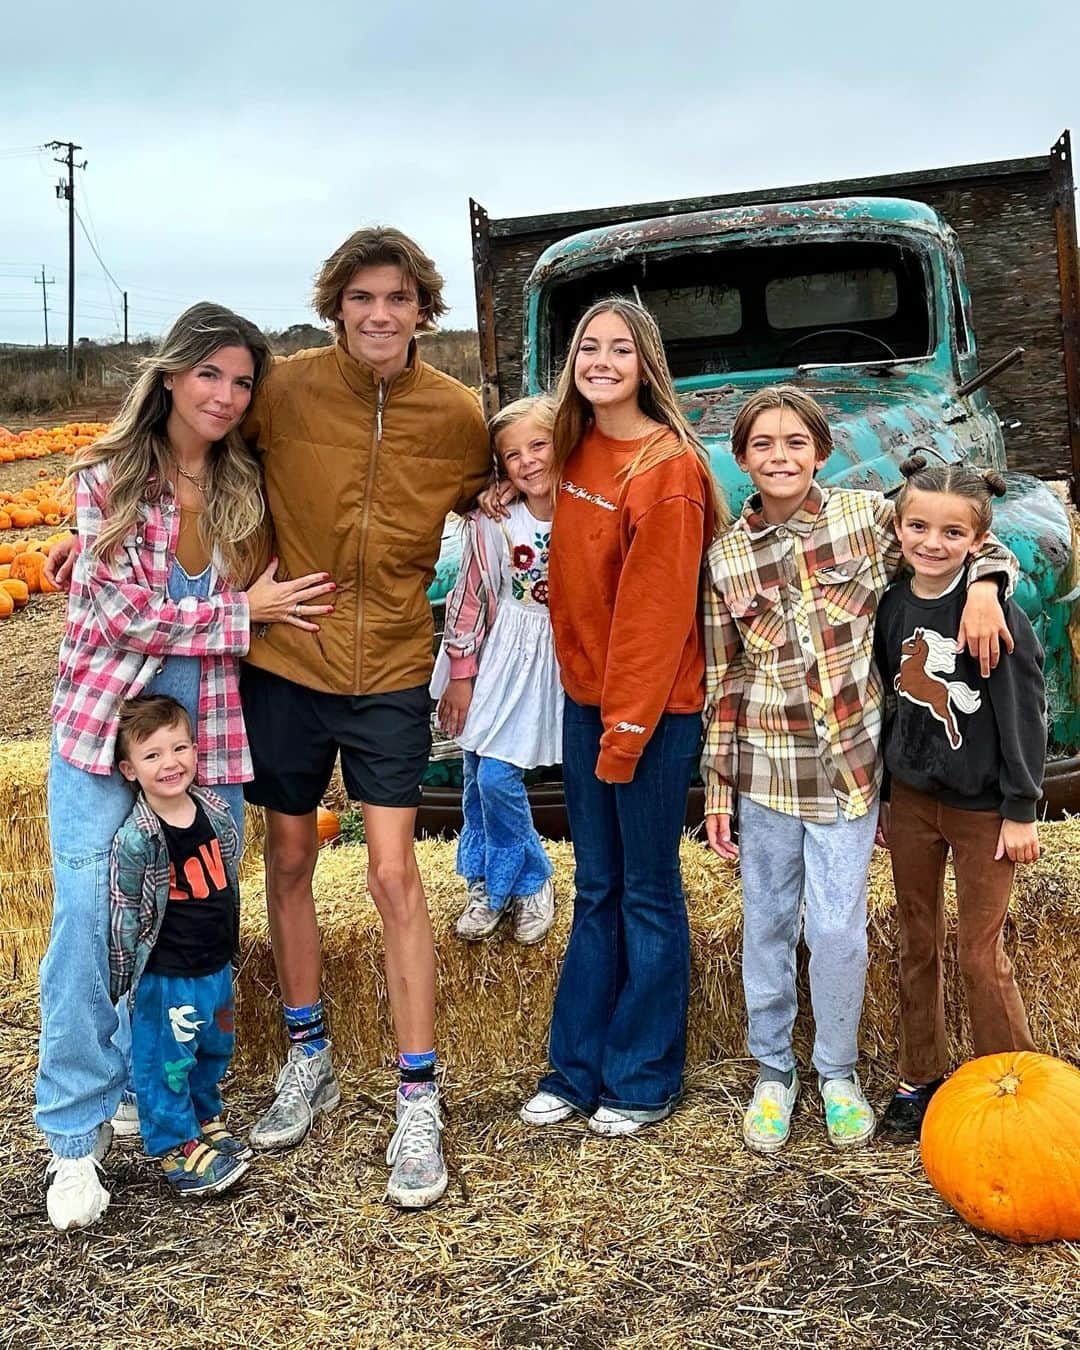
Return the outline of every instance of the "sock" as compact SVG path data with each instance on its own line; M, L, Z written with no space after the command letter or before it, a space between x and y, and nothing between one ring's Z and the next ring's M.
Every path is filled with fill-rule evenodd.
M784 1071L768 1065L759 1064L758 1082L776 1082L789 1089L793 1084L795 1072L794 1068Z
M418 1053L399 1053L400 1093L407 1098L419 1093L425 1093L430 1090L428 1085L434 1086L436 1061L436 1052L432 1050Z
M293 1007L283 1004L284 1018L290 1045L301 1045L306 1056L314 1055L318 1051L327 1048L328 1042L322 1001L318 998L313 1004Z

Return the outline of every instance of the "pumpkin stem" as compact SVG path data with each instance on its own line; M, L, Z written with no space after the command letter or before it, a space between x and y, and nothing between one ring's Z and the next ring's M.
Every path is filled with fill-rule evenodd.
M1021 1081L1018 1075L1010 1070L997 1081L998 1095L1016 1095L1018 1089Z

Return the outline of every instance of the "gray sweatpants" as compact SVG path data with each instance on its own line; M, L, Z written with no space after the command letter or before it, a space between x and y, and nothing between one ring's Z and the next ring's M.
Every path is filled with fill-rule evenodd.
M740 853L743 897L743 982L748 1015L748 1046L759 1063L785 1072L796 1066L791 1039L797 1010L795 953L802 924L810 954L809 973L816 1032L812 1063L822 1079L850 1076L858 1060L857 1036L863 1001L867 960L867 876L877 822L877 806L861 818L816 825L772 810L743 797L740 801Z

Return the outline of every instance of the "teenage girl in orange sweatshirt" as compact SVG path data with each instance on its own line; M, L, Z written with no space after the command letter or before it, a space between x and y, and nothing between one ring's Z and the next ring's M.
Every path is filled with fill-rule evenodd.
M555 458L559 479L549 565L551 619L566 698L563 737L564 786L576 862L574 919L553 1011L550 1044L551 1070L520 1114L527 1124L546 1125L580 1112L598 1135L628 1134L669 1115L682 1091L689 979L689 935L678 853L688 790L699 749L704 691L704 660L699 598L702 552L727 515L702 449L687 425L675 395L656 323L643 307L612 298L592 305L578 324L556 392Z

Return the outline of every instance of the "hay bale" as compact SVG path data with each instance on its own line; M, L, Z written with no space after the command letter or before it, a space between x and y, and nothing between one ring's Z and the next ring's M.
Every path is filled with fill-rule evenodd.
M48 943L53 890L48 839L47 804L48 740L0 743L0 976L15 979L34 974ZM245 852L240 875L262 871L263 812L248 806L245 819Z
M452 927L463 901L462 882L453 874L454 844L424 840L416 851L431 910L438 966L438 1041L459 1076L526 1069L543 1061L559 960L568 935L572 906L572 851L568 844L549 844L559 901L556 927L541 946L522 949L506 937L470 945L455 938ZM1044 860L1020 871L1006 936L1039 1045L1067 1058L1080 1059L1080 1003L1073 974L1080 961L1080 819L1044 826ZM365 887L366 849L341 846L321 853L314 882L323 938L324 989L338 1055L360 1070L392 1062L395 1050L382 964L381 923ZM681 857L690 913L692 975L688 1057L691 1063L745 1055L745 1013L740 974L741 900L736 870L687 838ZM244 890L238 1060L241 1071L264 1072L280 1060L283 1042L261 881L251 880ZM877 851L870 878L869 967L862 1031L864 1052L890 1065L897 1050L896 925L888 858ZM949 948L946 995L952 1054L957 1062L971 1053L968 1023L954 952ZM804 969L800 979L802 1008L794 1037L802 1063L808 1063L813 1031ZM947 888L951 927L956 927L951 877Z

